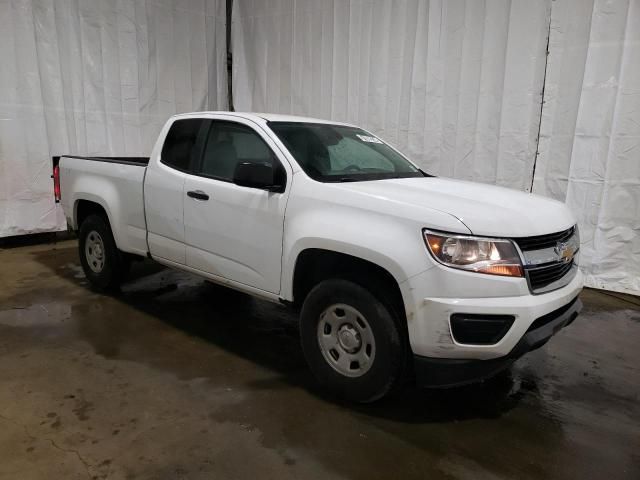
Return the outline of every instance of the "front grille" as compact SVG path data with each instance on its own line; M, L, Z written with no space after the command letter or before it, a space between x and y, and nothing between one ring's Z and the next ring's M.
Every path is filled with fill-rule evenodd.
M548 248L556 246L558 242L563 242L569 239L574 233L576 227L572 227L564 231L545 235L516 238L513 239L518 245L522 251L536 250Z
M523 253L525 264L525 273L532 293L543 293L549 291L555 287L559 288L570 281L572 277L568 276L563 284L557 282L571 272L574 265L574 258L567 262L561 257L562 251L558 251L561 244L566 242L575 244L578 234L575 226L566 230L550 234L527 237L522 237L513 239ZM556 282L559 284L548 287Z
M565 263L555 263L541 267L525 269L527 274L531 288L534 291L542 289L565 276L572 269L574 262L572 261Z

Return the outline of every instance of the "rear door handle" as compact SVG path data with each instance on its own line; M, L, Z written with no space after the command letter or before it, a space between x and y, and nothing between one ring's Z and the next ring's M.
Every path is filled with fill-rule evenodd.
M197 200L203 201L207 201L209 199L209 195L204 192L200 190L195 190L197 191L188 191L187 194L188 196Z

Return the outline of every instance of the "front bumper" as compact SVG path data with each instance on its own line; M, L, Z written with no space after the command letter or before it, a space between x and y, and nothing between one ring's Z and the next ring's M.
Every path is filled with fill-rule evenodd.
M488 377L507 366L521 355L547 341L549 337L573 320L580 310L581 304L577 298L583 286L583 275L578 271L568 284L556 290L538 295L531 294L525 279L484 275L435 267L405 281L400 286L407 309L406 313L408 333L418 379L422 385L454 385ZM513 318L513 323L499 340L491 344L466 344L456 340L451 328L451 317L455 314L481 317L486 316L509 316ZM536 320L554 315L558 316L547 327L538 331ZM569 304L567 311L561 310ZM453 291L458 296L452 297Z
M467 384L491 377L507 367L516 360L526 353L542 346L558 331L573 322L583 307L580 298L576 297L566 305L535 320L524 335L508 354L502 357L487 360L432 358L414 355L414 366L417 384L422 386L445 387Z
M486 360L505 356L510 353L536 319L566 305L579 294L583 286L583 275L578 271L570 283L559 289L539 295L532 295L524 278L501 277L434 268L403 283L401 287L406 305L410 306L407 312L407 325L412 353L423 357ZM457 342L451 332L450 316L457 313L475 315L509 315L516 318L508 331L497 343L486 345L474 345Z

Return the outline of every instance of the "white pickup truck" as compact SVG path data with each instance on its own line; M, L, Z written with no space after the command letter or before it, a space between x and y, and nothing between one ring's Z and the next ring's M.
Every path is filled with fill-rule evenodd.
M579 239L575 218L564 204L553 200L500 187L434 177L426 173L390 145L369 132L348 124L282 115L221 112L203 112L173 116L167 121L149 158L54 157L54 188L71 228L78 231L80 259L88 280L99 289L115 289L125 276L130 258L136 254L265 299L299 308L301 344L310 368L320 381L337 395L365 403L385 395L403 379L412 378L422 385L449 386L476 381L495 374L523 354L544 344L554 333L574 320L581 308L582 275L577 267Z

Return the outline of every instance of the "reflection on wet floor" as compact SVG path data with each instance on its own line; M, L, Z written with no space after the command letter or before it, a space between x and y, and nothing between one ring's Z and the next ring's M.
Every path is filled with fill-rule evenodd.
M447 390L418 390L409 386L383 402L365 406L340 404L323 394L309 374L299 344L296 314L287 309L145 261L134 264L131 279L117 295L105 296L90 291L78 263L74 241L55 246L36 246L0 251L2 263L0 304L0 420L11 426L0 433L0 445L12 445L0 455L0 477L9 472L26 472L35 479L63 457L59 475L81 472L118 478L193 478L261 476L287 478L640 478L640 350L640 306L589 290L582 295L586 307L579 319L541 349L518 361L510 371L482 384Z

